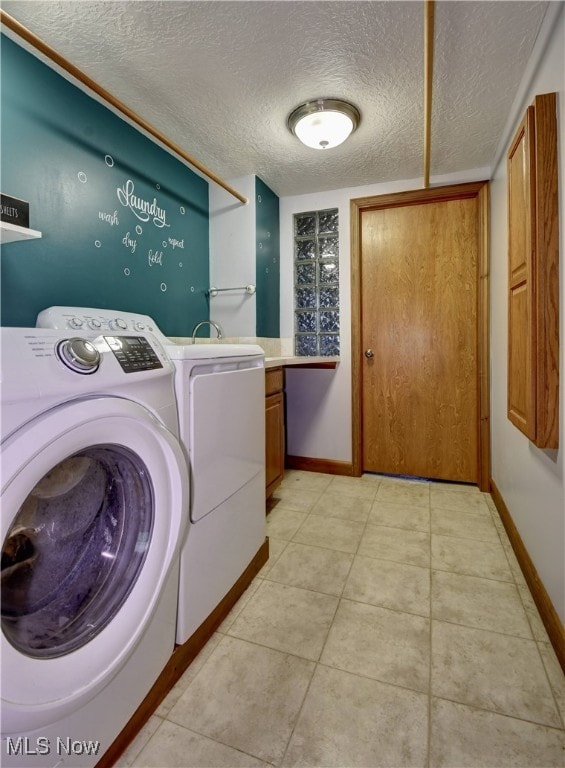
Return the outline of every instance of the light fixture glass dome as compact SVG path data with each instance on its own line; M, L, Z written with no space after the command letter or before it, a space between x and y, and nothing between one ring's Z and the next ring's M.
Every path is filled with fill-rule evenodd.
M316 149L328 149L337 146L346 140L351 133L357 128L360 120L359 110L353 104L337 99L317 99L303 104L293 110L288 119L289 128L306 146Z

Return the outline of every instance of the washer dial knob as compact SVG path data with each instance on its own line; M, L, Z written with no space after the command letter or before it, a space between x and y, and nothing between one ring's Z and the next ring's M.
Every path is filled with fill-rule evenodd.
M71 370L77 373L84 374L91 374L98 370L100 363L100 354L93 344L87 340L79 337L73 337L57 343L56 351L59 359Z
M121 318L118 317L110 321L110 328L113 330L127 330L127 322Z
M82 319L76 316L73 316L69 321L69 326L74 329L78 329L82 327L84 323Z
M90 320L89 319L88 324L89 328L94 329L92 330L97 330L101 328L101 323L98 319L94 318Z

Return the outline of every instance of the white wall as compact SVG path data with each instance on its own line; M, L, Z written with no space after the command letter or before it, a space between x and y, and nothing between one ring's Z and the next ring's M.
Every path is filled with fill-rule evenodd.
M290 337L294 334L293 261L293 215L302 212L332 208L339 208L340 320L341 362L336 370L287 370L286 377L287 411L287 452L291 455L347 462L352 460L351 363L351 293L350 270L350 200L354 198L386 194L422 188L422 178L281 198L280 203L281 280L281 336ZM489 178L489 169L484 168L453 175L432 178L432 186L483 180Z
M256 283L256 221L255 176L251 175L228 181L229 185L248 198L249 202L244 206L224 189L211 183L209 200L210 212L210 277L211 285L219 288L243 286ZM238 291L219 294L210 299L210 319L220 323L224 337L254 337L256 333L256 296L247 294L243 291Z
M554 30L541 62L530 83L525 85L522 103L518 105L517 115L503 143L506 149L514 134L523 112L536 95L554 91L558 92L559 182L560 208L560 327L561 355L560 368L561 402L559 451L539 450L511 424L507 417L507 245L506 152L495 171L491 187L491 400L492 476L505 501L527 549L561 619L565 621L565 493L564 488L565 466L565 437L563 425L565 417L565 373L564 369L565 327L565 275L564 252L565 230L565 46L565 12L554 24Z

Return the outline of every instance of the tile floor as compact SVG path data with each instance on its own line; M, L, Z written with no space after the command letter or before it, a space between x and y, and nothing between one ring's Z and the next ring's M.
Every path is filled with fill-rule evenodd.
M167 768L212 768L267 765L351 768L385 766L550 768L564 765L565 681L490 496L472 488L367 475L358 479L291 471L271 501L268 522L270 560L119 762L119 766Z

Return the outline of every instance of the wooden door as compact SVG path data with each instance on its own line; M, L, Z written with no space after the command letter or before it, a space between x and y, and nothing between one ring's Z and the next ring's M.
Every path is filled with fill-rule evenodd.
M363 210L360 218L362 438L363 470L477 483L479 473L479 390L477 313L479 236L477 196Z

